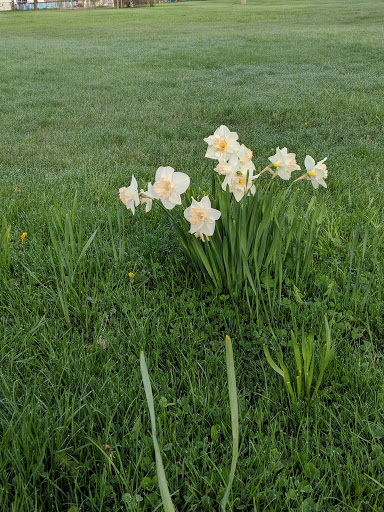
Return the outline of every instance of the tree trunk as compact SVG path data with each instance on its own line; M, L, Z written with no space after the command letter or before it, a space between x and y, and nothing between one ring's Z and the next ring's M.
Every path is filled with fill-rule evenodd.
M34 10L38 10L37 1L38 0L34 0Z

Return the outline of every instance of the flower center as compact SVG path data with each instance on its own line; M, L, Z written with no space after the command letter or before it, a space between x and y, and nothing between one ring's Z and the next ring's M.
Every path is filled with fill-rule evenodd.
M169 197L174 188L173 182L166 178L162 178L157 182L155 183L153 187L157 195L163 200Z
M316 170L312 170L312 171L307 174L310 176L316 176Z
M217 137L214 142L213 147L218 150L222 152L225 152L226 149L228 144L224 137Z
M192 207L190 211L190 223L193 224L197 224L202 222L206 219L207 215L205 211L202 209L194 207Z
M240 174L241 175L236 175L233 186L238 190L244 191L246 189L250 188L252 182L248 181L248 184L245 176Z

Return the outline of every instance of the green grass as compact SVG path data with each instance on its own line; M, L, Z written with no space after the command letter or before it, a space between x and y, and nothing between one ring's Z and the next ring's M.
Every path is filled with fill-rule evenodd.
M239 399L240 451L228 509L254 511L382 511L384 475L383 296L383 91L384 20L381 0L287 1L248 0L246 7L236 2L193 2L123 10L12 12L0 14L0 201L0 291L0 501L5 512L161 510L150 425L138 358L144 349L153 389L158 438L171 496L177 511L218 510L228 482L232 444L231 420L228 402L224 336L229 333L233 341ZM160 165L170 165L208 185L214 164L203 158L206 138L221 124L227 124L254 153L257 167L265 167L272 148L287 146L302 161L307 153L317 160L328 156L328 190L317 190L318 202L327 207L314 258L313 277L304 290L285 282L283 300L274 305L273 327L250 312L245 298L233 303L226 290L217 290L191 267L160 208L145 216L141 209L134 218L118 204L118 188L129 184L133 172L142 188ZM288 345L293 327L325 337L322 322L326 312L337 352L311 405L293 409L279 377L268 365L261 347L266 343L274 359L278 343L291 370L296 363ZM75 274L70 264L62 274L59 262L72 251L77 258L96 229L95 238L80 259ZM298 207L306 205L312 196L311 184L299 183L302 194ZM71 221L73 242L60 246ZM77 195L77 214L72 215L75 191ZM23 232L29 233L23 245L19 238ZM10 225L10 238L3 236Z

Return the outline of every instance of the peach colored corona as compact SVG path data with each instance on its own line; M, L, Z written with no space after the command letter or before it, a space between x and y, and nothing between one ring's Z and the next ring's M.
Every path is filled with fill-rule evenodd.
M168 179L164 177L159 180L159 181L155 183L153 187L156 193L159 197L159 198L163 200L169 197L173 190L174 190L174 186L172 182Z
M222 152L225 152L228 145L228 144L225 138L223 137L217 137L214 142L213 147L218 150Z

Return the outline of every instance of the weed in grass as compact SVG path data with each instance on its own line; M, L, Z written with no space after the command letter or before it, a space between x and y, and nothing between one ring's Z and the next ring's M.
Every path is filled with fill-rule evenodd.
M96 235L97 229L88 240L84 239L83 225L81 219L77 222L76 215L77 200L75 195L71 210L66 214L64 222L61 221L60 213L56 204L55 207L55 217L49 225L49 229L51 241L50 257L55 278L57 295L63 313L68 325L71 326L70 314L71 309L77 309L80 301L84 300L84 288L82 288L82 275L85 271L86 265L84 258ZM80 276L76 283L74 279Z
M112 215L108 214L109 233L113 254L114 261L116 265L123 266L125 261L126 251L126 231L124 228L125 216L124 209L118 207L116 218L117 222L114 227L112 220ZM131 280L131 277L128 273L128 276Z
M332 345L330 328L326 317L324 318L325 323L326 339L324 353L318 363L316 355L313 330L306 337L303 332L301 345L298 344L296 335L292 330L291 335L291 342L295 360L297 373L296 378L291 379L288 368L285 364L283 359L283 355L280 345L278 348L277 358L279 366L274 362L266 345L263 346L264 352L268 362L273 369L284 379L284 383L293 404L301 404L304 398L310 403L318 390L322 382L325 370L329 364L334 352ZM312 386L314 376L315 365L318 365L317 378L313 391Z

